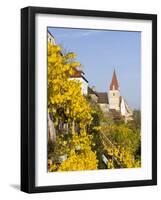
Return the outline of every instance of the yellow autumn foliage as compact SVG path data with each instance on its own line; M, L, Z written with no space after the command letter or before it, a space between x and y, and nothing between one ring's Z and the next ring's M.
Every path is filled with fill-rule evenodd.
M114 146L113 147L109 147L106 149L109 156L111 156L111 159L109 159L108 166L106 166L110 169L112 168L116 168L115 166L116 164L120 166L120 168L134 168L141 167L141 163L140 162L135 160L134 157L133 153L126 149L122 147L118 147Z
M61 163L61 164L58 171L63 171L88 170L93 170L97 169L98 163L96 156L96 152L93 152L91 148L93 144L92 143L91 137L85 133L84 133L80 135L76 134L73 135L71 147L68 159Z
M85 126L89 123L90 123L92 119L91 114L92 110L88 103L84 97L81 92L81 84L79 81L70 79L70 75L74 74L74 69L78 67L80 67L80 63L75 61L70 61L73 57L74 59L76 55L71 53L68 55L63 56L60 51L60 47L59 47L49 44L48 47L48 103L49 111L56 112L57 109L60 108L69 120L79 120L81 126Z
M49 171L55 171L88 170L97 169L98 162L96 157L96 153L92 149L92 137L86 133L87 126L91 124L92 118L92 109L88 102L82 94L81 89L81 84L79 81L70 79L70 76L74 74L75 70L80 67L80 63L75 60L77 54L70 53L63 55L59 46L48 44L48 112L53 114L55 121L55 125L59 124L60 119L63 122L67 122L70 128L68 133L57 136L57 143L56 143L54 156L58 156L67 155L67 159L61 163L59 167L54 163L50 166ZM74 128L75 123L79 123L80 131L78 134Z

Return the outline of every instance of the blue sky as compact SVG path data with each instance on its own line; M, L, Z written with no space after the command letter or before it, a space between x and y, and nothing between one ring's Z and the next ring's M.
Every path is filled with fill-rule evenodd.
M75 52L77 55L77 60L82 64L85 75L88 81L90 86L95 86L96 90L100 92L108 92L110 83L112 78L113 70L115 69L119 84L120 88L121 94L127 101L132 108L140 109L141 83L141 33L139 32L114 31L100 30L82 29L62 28L48 28L49 30L55 38L57 44L61 45L64 49L71 52Z

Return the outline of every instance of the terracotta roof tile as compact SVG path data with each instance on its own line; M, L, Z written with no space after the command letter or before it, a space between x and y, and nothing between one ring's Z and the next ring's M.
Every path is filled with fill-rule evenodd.
M84 77L84 72L75 68L74 70L75 70L74 74L69 77L71 78L83 78L88 84L88 80Z
M116 90L120 89L119 88L119 86L116 75L115 71L114 69L112 80L110 86L110 90L113 90L113 88Z

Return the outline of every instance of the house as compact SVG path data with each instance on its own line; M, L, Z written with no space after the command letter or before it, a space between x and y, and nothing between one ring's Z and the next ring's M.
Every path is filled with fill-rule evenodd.
M71 80L77 80L81 83L81 87L82 93L83 95L87 95L88 93L88 82L86 78L85 79L85 75L83 71L77 69L73 69L75 70L75 73L72 75L70 77Z
M53 44L51 45L55 45L56 44L55 39L52 34L48 31L47 34L47 39L48 43Z

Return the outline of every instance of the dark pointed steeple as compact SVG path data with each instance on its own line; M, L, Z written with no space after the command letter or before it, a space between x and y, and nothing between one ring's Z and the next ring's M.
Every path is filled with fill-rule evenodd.
M110 86L110 90L119 90L119 86L118 81L116 75L115 70L114 70L111 83Z

